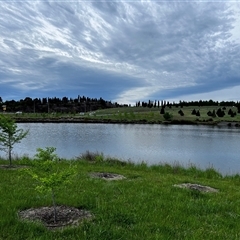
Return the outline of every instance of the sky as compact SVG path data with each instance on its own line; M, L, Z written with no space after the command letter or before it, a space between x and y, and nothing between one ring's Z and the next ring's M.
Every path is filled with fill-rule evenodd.
M122 104L134 104L138 101L159 100L173 101L177 102L181 100L186 101L211 100L218 101L240 101L240 0L234 1L192 1L122 0L82 1L60 0L33 0L29 1L19 0L0 0L0 96L4 100L18 100L26 98L61 97L77 98L78 95L93 98L98 98Z

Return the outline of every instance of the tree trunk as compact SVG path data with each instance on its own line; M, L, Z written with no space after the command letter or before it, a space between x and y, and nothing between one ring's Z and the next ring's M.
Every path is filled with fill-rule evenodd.
M52 199L54 211L54 223L56 223L57 217L56 205L54 192L52 188Z
M9 164L11 167L12 163L12 159L11 154L12 148L11 139L11 135L12 134L8 133L8 152Z
M11 147L9 147L8 152L9 164L11 167L12 163L11 151Z

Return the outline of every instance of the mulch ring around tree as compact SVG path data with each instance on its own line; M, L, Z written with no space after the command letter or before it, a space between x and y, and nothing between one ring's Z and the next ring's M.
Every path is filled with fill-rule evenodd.
M174 187L185 188L193 190L197 190L197 191L209 193L211 192L213 193L218 192L218 189L217 189L207 186L196 184L188 183L184 183L182 184L177 184L173 185Z
M93 215L88 211L80 209L74 207L62 206L57 206L56 209L57 213L56 222L54 222L54 210L53 205L52 207L48 207L32 208L20 211L19 211L18 215L21 220L26 220L40 222L46 227L50 230L57 230L62 229L65 227L71 227L78 226L81 222L85 220L89 220L93 219Z
M6 169L11 170L15 170L28 167L29 166L19 165L0 165L0 169L4 169L8 170Z
M104 172L92 172L94 173L90 173L90 176L94 178L99 178L110 181L113 180L121 180L126 178L122 175L112 173Z

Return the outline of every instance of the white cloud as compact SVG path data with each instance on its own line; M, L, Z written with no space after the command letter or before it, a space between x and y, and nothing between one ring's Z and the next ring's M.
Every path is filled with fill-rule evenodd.
M32 95L31 90L35 90L35 94L47 94L44 90L48 90L50 94L56 92L65 92L65 95L79 94L90 95L98 93L101 97L127 103L165 96L169 98L176 98L198 93L224 91L223 89L240 85L240 57L238 53L240 49L240 6L238 2L233 3L217 2L195 2L173 1L168 2L152 1L129 1L105 2L79 1L72 2L56 1L40 1L24 2L1 2L0 15L0 84L11 91L12 81L16 81L20 99L24 94ZM9 95L0 90L0 95Z

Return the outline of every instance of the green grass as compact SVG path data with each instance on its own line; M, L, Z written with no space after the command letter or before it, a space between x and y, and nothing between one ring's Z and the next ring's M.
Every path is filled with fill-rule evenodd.
M145 107L123 107L121 108L114 108L99 110L92 112L88 112L84 115L77 114L63 114L59 113L53 114L41 113L36 113L13 114L13 117L20 119L26 119L26 118L34 120L35 119L70 119L74 120L75 119L90 120L123 122L136 123L134 122L153 123L161 123L165 121L165 120L162 114L160 114L160 108L156 107L151 108ZM173 116L172 123L195 123L210 124L217 123L222 121L233 122L240 122L240 114L238 114L234 117L229 116L227 113L230 108L235 112L237 112L237 108L230 107L226 107L225 113L225 117L209 117L206 112L215 110L215 113L220 106L208 106L198 107L200 106L182 107L170 107L165 107L165 112L169 112ZM200 117L191 114L193 109L200 111ZM178 112L180 110L184 111L184 116L180 116Z
M215 110L215 113L219 107L217 106L206 106L202 107L196 106L192 106L190 107L182 107L184 108L176 107L165 107L165 112L168 112L173 115L173 121L177 122L178 121L184 121L205 123L225 121L236 122L240 122L240 114L238 114L234 117L229 116L227 113L230 108L237 113L237 109L232 107L226 107L225 113L225 117L209 117L206 113L209 111ZM97 119L101 117L103 119L113 119L133 121L144 120L148 122L158 123L164 121L163 115L160 112L160 108L134 107L127 107L123 108L117 108L101 110L96 111L93 116ZM193 109L200 111L200 117L191 114ZM180 110L184 111L184 116L180 116L178 112Z
M223 176L213 169L201 170L193 166L186 169L179 165L171 166L167 164L149 167L144 163L136 165L132 163L123 163L116 159L106 159L102 154L103 161L95 161L91 158L87 160L79 159L72 162L77 165L77 174L70 185L64 186L57 192L57 204L84 208L92 212L95 216L94 220L86 222L76 228L68 228L64 230L52 232L46 229L40 224L20 221L17 214L19 210L35 207L51 205L51 198L47 195L42 195L35 191L36 184L29 176L21 174L21 170L0 169L1 182L0 187L0 210L1 214L0 223L0 239L89 239L101 239L105 240L122 239L198 239L240 239L240 176ZM195 191L173 187L174 184L186 183L187 182L211 186L218 189L219 193L202 193ZM102 179L90 178L89 173L100 171L123 174L127 179L116 181L106 181ZM25 158L14 162L14 164L24 164L31 165L31 160ZM68 167L70 160L63 160L58 163L60 168ZM7 164L6 160L1 160L0 164Z

